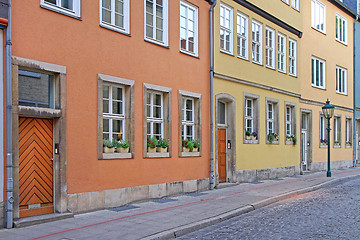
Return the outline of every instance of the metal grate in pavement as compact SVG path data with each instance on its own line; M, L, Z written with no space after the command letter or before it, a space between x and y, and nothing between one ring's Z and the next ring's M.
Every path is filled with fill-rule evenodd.
M123 206L112 208L109 209L109 210L117 212L128 210L139 208L141 207L130 205L126 205L128 206Z
M153 202L158 203L165 203L169 202L178 201L176 199L166 198L167 199L162 199L153 201Z

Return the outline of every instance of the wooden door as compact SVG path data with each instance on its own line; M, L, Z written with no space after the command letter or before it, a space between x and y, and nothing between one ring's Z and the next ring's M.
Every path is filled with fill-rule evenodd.
M218 164L219 178L219 183L226 182L226 129L218 129L218 144L217 142L218 148Z
M54 212L53 201L53 168L52 164L53 152L53 120L49 119L25 118L20 118L19 121L19 199L20 217L25 217L44 214L52 213Z

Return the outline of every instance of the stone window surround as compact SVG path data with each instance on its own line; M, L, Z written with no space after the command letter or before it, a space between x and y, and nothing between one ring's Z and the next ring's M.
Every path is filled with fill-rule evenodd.
M197 157L201 156L202 148L202 144L201 146L202 141L201 114L202 105L201 104L202 95L198 93L189 92L189 91L180 90L178 91L179 97L179 105L178 103L179 109L179 142L178 146L179 150L179 157ZM182 152L182 126L183 112L182 108L183 100L184 97L188 97L193 98L194 102L194 115L195 129L194 131L195 139L198 139L200 142L200 147L199 152Z
M135 150L134 135L134 85L135 81L102 74L98 74L98 159L124 159L133 158ZM103 143L102 145L103 135L103 84L105 83L110 84L116 86L123 87L125 94L125 128L122 130L125 130L125 139L129 141L130 147L129 153L103 153Z
M13 118L12 122L13 128L13 164L15 166L19 166L19 157L18 146L19 138L18 134L19 118L21 116L47 118L53 119L54 143L59 143L59 154L54 154L54 177L54 186L53 190L54 194L54 210L57 212L63 213L67 211L66 174L66 100L66 66L57 65L45 62L17 57L13 56L12 59L12 86L13 100L12 104L13 108ZM19 68L26 70L41 72L54 75L54 80L60 82L60 104L59 109L54 109L20 106L18 104L18 72ZM19 218L19 169L14 166L13 171L14 205L14 218Z
M351 147L350 145L349 147L346 143L346 134L345 137L345 148L352 148L353 143L354 144L352 136L353 136L353 118L350 116L345 116L345 123L346 125L346 121L350 121L349 126L349 139L352 143Z
M342 122L342 118L340 114L334 114L333 119L333 130L334 128L333 137L333 148L341 148L341 141L342 143L341 138L341 134ZM339 139L340 145L335 145L335 131L337 131L338 141ZM339 129L335 129L335 123L334 125L335 119L338 119L338 124L337 122L338 126L336 127Z
M158 158L171 157L172 145L172 130L171 126L172 118L172 89L167 87L156 85L145 83L143 83L143 158ZM163 129L164 138L168 140L169 142L168 152L164 153L157 152L155 153L148 153L147 150L147 104L146 106L147 98L147 90L151 91L155 91L159 92L163 94L163 104L164 102L163 111L164 126Z
M267 135L268 137L268 126L267 122L268 116L268 104L271 103L273 104L273 110L274 122L273 120L274 126L273 125L274 131L274 133L277 133L279 138L280 138L279 129L279 101L280 100L267 97L266 98L266 106L265 104L266 114L265 122L266 130L266 144L275 144L279 144L279 140L275 141L274 141L271 143L269 141Z
M243 101L243 143L246 144L259 144L260 135L259 132L259 113L260 109L259 108L260 96L255 94L244 92ZM246 106L245 101L246 103L246 99L252 99L253 101L253 108L254 106L253 115L254 115L253 120L253 132L254 130L257 134L258 135L256 140L247 140L245 137L245 130L246 122L245 118Z
M287 141L286 138L286 108L289 107L291 108L291 120L292 134L296 136L297 129L296 128L296 118L297 120L296 111L296 103L289 102L285 101L285 112L284 116L285 128L284 127L285 135L284 133L285 140L285 144L288 145L293 145L293 142L291 141ZM299 138L298 140L300 140Z

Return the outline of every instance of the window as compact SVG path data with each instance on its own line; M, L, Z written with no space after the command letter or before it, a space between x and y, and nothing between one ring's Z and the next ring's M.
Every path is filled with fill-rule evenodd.
M218 103L219 115L219 125L225 125L223 126L227 125L227 121L226 116L227 116L226 111L226 104L223 102L219 101Z
M292 8L293 8L297 10L299 10L299 0L292 0L292 6L291 4Z
M266 66L272 68L274 68L275 62L275 32L273 29L267 28L266 29Z
M273 133L275 132L274 129L274 104L272 103L268 103L267 106L267 134Z
M341 117L339 116L334 116L334 146L341 146Z
M80 0L41 0L41 7L51 10L70 16L78 18L80 17Z
M278 70L285 73L286 71L286 36L282 34L279 33L278 36Z
M345 133L345 139L346 147L351 147L352 145L352 119L348 117L347 116L345 123L346 130Z
M143 109L144 113L143 118L144 123L143 142L143 152L145 158L154 157L170 157L171 147L171 121L170 123L171 115L171 108L170 104L171 94L171 88L144 83L144 104ZM159 152L148 152L147 144L147 140L151 138L162 139L166 140L169 144L168 148L168 152L163 153Z
M248 59L248 17L238 12L237 17L237 53L238 57L245 58L243 59Z
M314 57L312 57L312 86L321 88L325 89L325 61L319 59Z
M180 48L183 52L184 51L193 55L198 55L198 8L184 1L180 1Z
M220 49L225 52L232 53L232 49L233 43L232 44L233 39L232 34L233 16L232 18L233 13L233 9L229 7L222 3L221 2L220 9Z
M326 32L326 12L325 5L320 2L316 0L312 0L311 3L311 12L312 16L311 21L312 27L324 33Z
M244 143L258 143L259 137L258 138L259 122L259 118L258 120L259 112L259 96L254 94L246 93L244 93ZM254 140L249 140L245 137L249 134L252 136Z
M289 39L289 74L295 76L296 76L297 72L296 73L297 67L297 60L296 62L297 54L297 42L295 40Z
M128 34L130 29L130 13L129 0L101 0L101 10L100 12L101 26L107 27L114 30L126 33Z
M55 86L54 75L50 74L18 69L18 80L19 84L18 88L19 100L19 106L29 106L34 107L49 108L53 109L56 108L60 108L59 103L59 86Z
M295 111L296 104L288 102L285 102L285 130L286 144L293 144L293 142L289 142L288 139L291 141L293 141L294 140L290 137L293 135L296 135L296 109ZM306 129L306 120L304 123L304 119L302 119L304 125L302 127ZM302 117L306 117L305 113Z
M337 14L336 15L336 40L342 43L347 44L347 20L343 17Z
M347 70L343 68L337 66L336 69L336 92L342 94L346 94L347 92Z
M116 77L100 74L98 74L98 84L99 88L98 103L98 135L99 155L99 159L107 159L130 158L134 152L133 139L134 141L133 120L133 116L134 112L132 103L134 92L134 81ZM103 139L108 140L127 140L130 145L130 153L103 153Z
M328 136L326 132L325 118L321 113L320 118L320 126L319 130L320 142L320 146L327 145L328 143Z
M253 62L257 63L262 64L262 25L259 23L255 21L253 21L252 24L252 58Z
M149 40L153 42L158 43L162 45L168 45L168 0L145 0L145 39Z
M267 143L278 143L279 122L278 119L278 100L266 98L266 129L267 139ZM275 138L273 140L269 139L269 135L275 136Z
M201 144L201 113L200 115L201 109L201 94L180 90L179 91L179 120L180 124L179 131L179 147L179 153L180 157L195 156L200 156L201 149L200 147L200 152L183 152L182 143L182 139L194 140L198 140Z

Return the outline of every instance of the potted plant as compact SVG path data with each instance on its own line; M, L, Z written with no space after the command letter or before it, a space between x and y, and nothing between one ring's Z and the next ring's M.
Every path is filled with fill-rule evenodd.
M156 151L159 152L167 152L168 148L169 145L167 140L166 139L162 139L162 137L158 142Z
M334 145L336 146L340 146L340 141L338 140L334 140Z
M269 134L268 135L268 139L269 143L273 143L273 141L278 141L278 137L277 133L271 133Z
M351 141L347 141L346 144L346 146L352 146L352 142Z
M291 134L292 135L287 135L286 140L287 141L293 142L291 143L294 145L296 145L297 141L297 139L295 135Z
M106 153L114 153L115 150L114 146L114 142L111 141L107 139L103 139L103 152Z
M328 140L326 139L320 139L320 143L323 147L324 146L328 144Z
M120 153L127 153L129 152L129 148L130 144L129 144L128 140L121 140L117 142L117 152Z
M194 144L192 140L184 139L186 140L182 140L182 151L185 152L189 152L193 150L194 146Z
M251 131L248 131L248 129L245 133L245 139L247 140L251 140L252 139L252 135Z
M154 137L147 140L147 150L149 153L153 153L156 152L156 147L158 144L158 140Z
M251 136L252 135L251 139L252 137L252 140L256 140L258 136L256 132L254 132L256 131L252 132Z
M198 152L199 150L200 145L200 141L198 140L194 140L193 143L193 147L192 152Z

